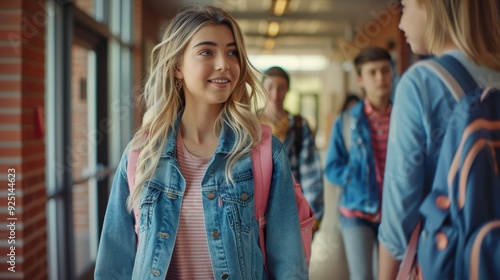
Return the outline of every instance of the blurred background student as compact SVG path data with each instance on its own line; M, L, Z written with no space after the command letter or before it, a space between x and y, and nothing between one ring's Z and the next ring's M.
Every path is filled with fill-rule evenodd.
M328 180L332 183L343 188L339 209L341 215L340 220L346 256L349 269L350 279L362 280L376 278L377 256L376 252L378 228L380 222L381 200L391 109L390 97L392 88L391 56L386 50L378 47L370 47L362 50L354 60L357 74L357 82L365 93L366 98L357 102L353 107L343 112L334 124L327 153L325 174ZM346 99L345 107L349 105L351 98Z
M314 133L305 119L299 115L293 115L286 111L282 105L290 87L290 78L287 72L280 67L271 67L264 72L265 75L262 82L268 96L268 101L261 115L261 120L271 126L274 134L284 143L289 157L293 175L297 181L301 184L303 192L315 214L315 221L313 229L313 233L318 230L324 211L323 188L323 176L321 160L314 141Z

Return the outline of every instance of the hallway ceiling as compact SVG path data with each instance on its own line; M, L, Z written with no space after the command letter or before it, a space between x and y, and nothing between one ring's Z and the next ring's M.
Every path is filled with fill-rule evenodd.
M394 4L398 0L147 0L156 11L164 11L166 16L184 5L194 3L201 3L214 4L227 10L236 18L246 35L247 46L250 53L297 54L329 54L333 51L338 50L340 41L351 41L357 31L363 30L370 22L374 22L378 14L384 13L390 17L395 15L390 13L395 11ZM286 10L282 16L278 16L273 13L273 6L280 1L288 2ZM278 22L279 30L276 36L269 36L269 27L272 21L275 28ZM380 28L383 24L378 23Z

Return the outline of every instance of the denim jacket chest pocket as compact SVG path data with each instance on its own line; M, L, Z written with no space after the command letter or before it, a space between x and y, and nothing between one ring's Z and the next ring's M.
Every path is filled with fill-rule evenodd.
M147 229L150 228L153 218L154 209L160 196L162 192L157 188L149 182L145 184L144 188L139 204L139 232L143 232Z
M232 228L236 231L240 231L248 233L251 229L255 220L254 193L254 185L253 176L250 170L234 175L234 183L222 187L220 191L221 203L226 213Z
M166 190L165 187L153 182L149 181L145 183L144 188L139 204L139 232L143 232L151 227L155 217L155 211L161 199L172 200L178 199L181 195L178 191Z

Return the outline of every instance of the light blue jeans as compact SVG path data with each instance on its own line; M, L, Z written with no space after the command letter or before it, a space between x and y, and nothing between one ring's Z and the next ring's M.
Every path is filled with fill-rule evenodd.
M379 224L370 222L360 218L347 218L341 215L341 223L344 246L351 280L368 280L377 279L378 267L378 246L377 237Z

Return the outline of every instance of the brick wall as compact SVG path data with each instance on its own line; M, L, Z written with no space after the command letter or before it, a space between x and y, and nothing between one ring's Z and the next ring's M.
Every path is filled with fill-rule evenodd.
M71 170L74 181L79 181L82 183L73 184L72 188L73 226L74 234L76 275L80 275L86 269L89 264L90 233L89 220L89 186L88 181L81 182L80 179L88 177L89 157L88 151L89 147L89 141L95 142L88 133L88 120L89 118L87 96L86 96L88 76L87 72L88 70L88 51L84 48L73 44L72 51L72 55L71 80L72 84L71 91L71 119L72 123L71 138L72 147L71 151L64 151L71 154L72 162Z
M44 0L2 0L0 4L0 279L47 279L46 211L45 170L45 147L43 133L43 126L38 125L40 120L43 125L43 119L44 99L45 28L44 23L45 17ZM15 208L8 209L8 196L15 204ZM16 180L9 192L8 178Z
M87 52L84 48L74 45L72 48L72 88L71 96L72 100L71 109L72 127L74 128L71 132L73 148L72 151L72 165L71 170L73 173L73 180L79 180L85 177L84 171L88 165L88 135L87 131L88 123L88 106L86 97L87 67ZM88 229L88 191L85 184L73 185L73 206L74 224L77 229Z

